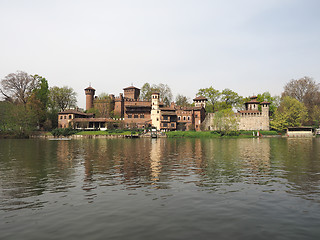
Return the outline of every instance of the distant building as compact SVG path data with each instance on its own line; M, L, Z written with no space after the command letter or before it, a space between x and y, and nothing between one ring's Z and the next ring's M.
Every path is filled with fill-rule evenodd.
M195 98L194 101L195 107L183 107L177 106L173 103L169 106L165 106L160 100L160 93L153 93L152 96L151 101L144 101L139 99L140 93L140 89L133 86L124 88L124 94L120 93L118 97L110 94L108 99L100 99L95 96L95 89L90 86L85 89L86 101L86 110L97 109L104 113L101 117L97 118L92 114L78 112L74 110L70 110L59 113L59 127L64 128L71 126L75 128L88 129L107 129L109 124L118 123L127 128L144 128L153 126L157 128L157 130L168 131L180 129L181 130L189 130L194 129L200 132L200 126L205 118L205 104L207 100L206 98L200 96ZM66 115L68 115L68 121L64 121ZM114 118L110 118L112 114Z

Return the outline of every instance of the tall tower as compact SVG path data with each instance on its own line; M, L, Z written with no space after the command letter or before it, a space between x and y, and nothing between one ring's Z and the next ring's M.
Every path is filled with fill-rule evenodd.
M86 100L86 110L88 110L92 108L93 108L93 101L95 93L95 89L90 86L85 89L83 90L85 90Z
M206 102L208 99L202 96L199 96L193 99L193 100L195 104L195 107L201 107L205 108L206 106Z
M265 101L260 103L261 107L261 111L263 116L269 117L269 107L270 103Z
M152 106L151 111L151 115L152 125L158 129L156 130L160 130L160 116L159 99L159 93L152 93L151 100L152 100L151 102Z

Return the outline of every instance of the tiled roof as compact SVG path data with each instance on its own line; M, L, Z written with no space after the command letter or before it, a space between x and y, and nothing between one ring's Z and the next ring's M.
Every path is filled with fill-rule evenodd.
M95 114L91 113L87 113L81 112L73 109L69 109L58 113L59 114L76 114L86 116L92 116Z
M90 86L85 89L86 90L96 90Z
M140 89L133 86L129 86L131 87L124 88L123 90L132 89L136 89L140 90Z
M202 96L198 96L192 100L195 100L193 101L198 100L203 100L207 101L208 99Z

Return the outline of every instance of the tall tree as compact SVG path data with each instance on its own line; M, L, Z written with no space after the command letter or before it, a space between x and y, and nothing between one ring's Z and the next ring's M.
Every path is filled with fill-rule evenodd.
M32 91L36 88L36 84L37 82L35 78L25 72L21 71L17 71L16 73L11 73L6 76L1 81L2 88L0 88L0 91L5 98L7 100L13 102L21 103L26 104L28 100L28 98L32 93Z
M178 94L176 97L176 102L175 100L176 105L185 107L190 106L192 105L190 103L188 97L184 96L185 95Z
M313 80L312 78L308 77L304 77L296 80L294 79L287 83L284 87L284 91L281 96L289 96L296 99L300 102L305 104L306 108L307 108L308 114L310 117L310 122L307 124L310 124L318 122L318 119L314 118L317 114L312 112L317 108L314 108L314 106L319 106L320 108L320 85Z
M140 97L142 100L149 101L151 100L152 89L149 83L145 83L142 87L140 91Z
M151 96L153 92L159 92L160 94L160 101L162 101L165 105L169 105L171 102L173 98L172 92L170 87L166 84L161 84L163 83L157 84L159 85L153 84L152 87L149 83L145 83L141 89L140 96L141 99L144 100L149 101L151 100Z
M283 131L288 127L292 127L301 126L303 122L304 122L308 115L307 113L307 109L304 104L300 102L296 99L289 96L286 96L282 98L280 105L274 114L273 119L270 123L271 127L276 130L279 131Z
M72 88L65 86L61 88L56 86L50 88L49 98L50 100L50 105L51 109L54 109L59 111L63 111L69 108L77 107L76 106L77 101L76 96L76 94Z
M205 88L199 89L197 95L200 96L206 97L208 99L208 103L209 107L211 104L212 112L215 108L215 104L219 101L221 96L221 92L220 91L215 89L211 86L209 88ZM205 110L209 110L209 111L211 110L207 109Z
M269 112L270 110L270 112L271 117L279 106L280 102L280 97L278 96L270 96L272 95L268 92L263 92L265 93L259 94L257 96L257 100L260 102L266 101L270 103Z
M294 79L287 83L284 87L284 91L282 95L285 96L289 96L294 98L301 102L302 102L306 105L313 104L317 100L318 96L317 96L320 91L320 85L313 80L313 79L309 77L305 77L295 80Z
M218 131L222 132L222 133L227 135L231 133L233 131L237 131L239 126L239 121L237 117L230 107L229 109L224 109L215 113L213 121L213 127Z
M242 97L238 95L239 94L235 92L230 89L227 88L223 90L221 94L221 101L225 103L228 108L231 108L237 105L237 104L242 102Z

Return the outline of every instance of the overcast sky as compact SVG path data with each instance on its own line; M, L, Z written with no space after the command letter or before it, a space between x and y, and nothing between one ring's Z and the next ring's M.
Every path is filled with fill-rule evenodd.
M118 95L123 88L132 85L141 88L146 81L152 84L164 83L170 86L174 95L180 93L193 99L198 89L212 86L219 90L229 88L245 96L269 91L273 95L280 94L288 81L306 76L313 77L318 83L320 79L320 0L314 0L112 0L66 0L60 1L56 0L0 0L0 79L4 78L7 74L21 70L31 74L38 74L46 77L50 86L70 86L77 92L78 103L80 107L85 107L84 89L90 84L97 90L97 94L104 92Z

